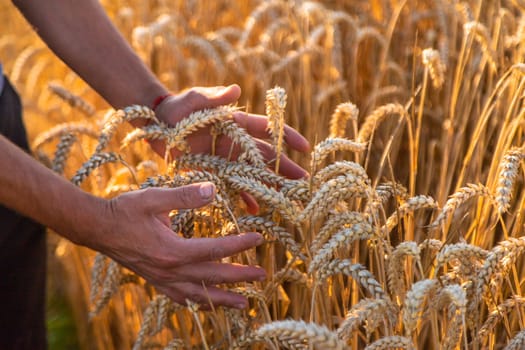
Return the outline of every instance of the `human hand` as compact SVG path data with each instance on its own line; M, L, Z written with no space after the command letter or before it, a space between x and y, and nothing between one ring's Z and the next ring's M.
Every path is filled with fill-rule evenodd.
M215 195L215 186L211 183L202 183L176 188L151 188L125 193L108 201L104 219L100 227L104 232L103 240L98 240L97 246L93 247L144 278L161 292L176 302L185 305L187 298L206 307L222 305L241 309L247 306L246 297L218 288L218 284L262 280L266 277L264 270L259 267L222 263L218 260L261 244L264 240L260 234L254 233L215 238L199 238L185 239L174 233L170 228L169 212L174 209L185 209L198 208L211 202Z
M235 103L240 96L241 91L238 85L232 85L228 87L196 87L180 94L168 97L156 108L156 114L159 119L171 125L187 117L194 111ZM268 122L267 117L238 111L233 115L233 119L238 125L246 130L255 140L262 154L267 162L275 161L276 153L272 146L262 140L269 138L267 127ZM200 129L187 138L192 153L211 153L213 140L209 127ZM294 179L301 178L307 175L306 171L283 154L281 157L279 171L283 176ZM303 152L309 151L309 143L305 138L291 127L286 126L284 140L291 148ZM227 137L221 134L216 141L215 148L215 154L226 157L231 153L232 141ZM152 143L152 145L160 154L164 154L161 143ZM232 153L234 159L239 154L239 147L234 145ZM176 156L181 153L174 149L172 154Z

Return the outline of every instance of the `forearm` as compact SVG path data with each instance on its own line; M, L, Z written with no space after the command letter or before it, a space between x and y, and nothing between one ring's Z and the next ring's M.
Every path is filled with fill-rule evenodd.
M104 200L90 195L45 167L0 135L0 190L0 204L10 208L47 226L74 242L83 245L96 246L97 234L97 220L103 221L104 207Z
M162 85L144 64L112 24L97 0L85 0L79 1L57 0L36 1L26 0L13 0L13 2L35 28L40 36L56 54L115 108L121 108L133 104L150 105L156 97L168 93Z

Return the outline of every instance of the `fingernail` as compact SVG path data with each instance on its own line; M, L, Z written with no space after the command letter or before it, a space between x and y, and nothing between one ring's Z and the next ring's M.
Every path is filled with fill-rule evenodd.
M211 198L214 194L214 185L210 183L206 184L202 184L199 189L200 194L202 198L202 199L207 200Z
M246 303L242 302L243 303L239 303L235 305L235 308L239 309L243 309L246 308L247 304L246 306Z

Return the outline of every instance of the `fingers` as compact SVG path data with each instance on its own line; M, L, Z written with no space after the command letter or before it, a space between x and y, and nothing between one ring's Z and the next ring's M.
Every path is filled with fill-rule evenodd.
M259 208L260 208L256 200L253 196L248 193L242 191L240 195L246 205L247 209L247 210L250 214L255 215L259 212Z
M242 309L247 307L248 303L246 298L238 294L220 289L212 286L204 286L194 283L177 283L173 285L159 290L181 305L186 305L186 298L201 305L207 310L210 303L214 306L224 306L234 308Z
M247 249L254 247L263 243L265 239L258 233L248 233L240 235L235 235L217 238L195 238L185 241L185 247L184 247L187 263L203 261L215 261L241 252Z
M268 123L267 117L244 113L242 112L238 112L233 115L236 123L247 131L251 135L256 138L265 139L270 137L267 127ZM294 149L303 152L307 152L311 149L309 143L298 131L285 124L284 135L285 142Z
M185 281L192 282L197 284L212 285L227 283L233 283L247 281L261 281L266 278L266 274L263 268L252 266L248 266L237 264L228 264L216 262L201 262L203 263L185 265L177 269L175 278L180 281Z
M145 209L155 213L164 213L174 209L189 209L198 208L210 203L215 196L215 184L208 182L204 182L180 187L172 189L170 188L150 188L140 191L141 198L141 202L145 207Z

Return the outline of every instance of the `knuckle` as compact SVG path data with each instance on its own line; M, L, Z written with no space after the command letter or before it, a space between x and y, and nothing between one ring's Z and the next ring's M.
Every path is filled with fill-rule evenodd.
M194 107L196 107L203 103L206 99L207 98L200 93L200 92L193 88L187 92L187 98L190 104Z

